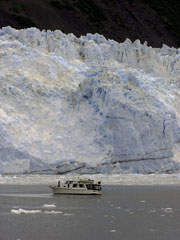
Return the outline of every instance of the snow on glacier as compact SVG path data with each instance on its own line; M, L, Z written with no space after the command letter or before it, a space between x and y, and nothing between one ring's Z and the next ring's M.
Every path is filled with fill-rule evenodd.
M88 173L145 173L174 171L180 169L179 157L180 151L180 129L179 125L180 113L180 95L179 91L180 73L180 49L170 48L164 44L159 50L148 46L146 42L142 45L138 39L133 43L128 39L123 43L118 43L112 40L107 40L99 34L88 34L77 39L73 34L64 35L61 31L41 31L35 28L17 30L10 27L0 29L0 158L0 173L28 172L49 169L63 173L67 172Z

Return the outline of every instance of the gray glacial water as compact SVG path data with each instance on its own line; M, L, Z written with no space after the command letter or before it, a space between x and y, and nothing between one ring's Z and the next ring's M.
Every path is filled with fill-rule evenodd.
M180 186L104 186L103 196L67 196L69 195L56 196L52 195L51 191L46 185L14 185L0 184L0 240L55 240L59 239L66 240L84 239L89 240L95 239L112 240L135 240L157 240L179 240L180 232Z

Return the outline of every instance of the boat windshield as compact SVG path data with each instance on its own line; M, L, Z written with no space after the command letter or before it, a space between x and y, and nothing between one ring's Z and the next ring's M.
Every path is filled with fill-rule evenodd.
M72 184L74 182L72 181L66 181L65 184Z

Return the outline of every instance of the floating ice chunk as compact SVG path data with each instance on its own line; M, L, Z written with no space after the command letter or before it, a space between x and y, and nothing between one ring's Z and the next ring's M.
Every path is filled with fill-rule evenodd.
M117 231L114 229L109 231L113 233Z
M62 215L67 216L72 216L76 214L66 213Z
M43 213L48 214L62 214L64 212L60 211L56 211L52 210L53 211L46 211Z
M54 204L45 204L41 207L46 208L55 208L57 206Z
M11 212L13 214L31 214L42 213L42 211L40 210L29 210L21 209L22 208L18 209L17 210L15 209L11 209L10 213Z
M150 229L151 232L154 232L154 229Z
M171 208L163 208L163 211L167 213L172 213L173 211L173 209Z
M157 211L155 210L151 210L147 213L155 213Z

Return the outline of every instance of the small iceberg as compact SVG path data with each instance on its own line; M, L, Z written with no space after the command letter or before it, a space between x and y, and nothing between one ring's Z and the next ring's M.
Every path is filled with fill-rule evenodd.
M62 214L64 212L60 211L56 211L52 210L53 211L46 211L43 213L48 214Z
M27 210L19 208L20 209L15 210L17 209L11 209L10 213L11 212L13 214L31 214L42 213L42 211L40 210Z
M45 204L41 207L46 208L56 208L56 205L54 204Z

